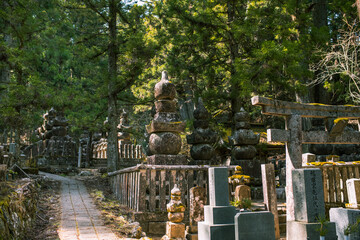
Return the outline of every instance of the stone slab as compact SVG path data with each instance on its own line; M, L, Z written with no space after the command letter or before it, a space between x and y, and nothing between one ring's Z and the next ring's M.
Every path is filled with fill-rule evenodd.
M320 223L309 223L294 221L288 221L287 224L287 235L286 239L297 240L318 240L320 239L320 235L318 231L316 230L320 228ZM336 227L334 222L329 222L326 227L327 227L328 231L325 237L326 240L337 240L336 231Z
M245 185L240 185L236 186L234 195L235 201L242 201L244 199L251 199L251 188L249 186Z
M360 204L360 179L352 178L347 180L346 179L347 190L349 202L349 204L355 206L359 204Z
M209 168L208 172L209 178L209 194L210 206L229 206L229 199L228 178L228 169L225 167L217 167L215 168Z
M218 224L233 224L234 222L234 217L236 212L235 207L231 206L212 206L206 205L208 206L204 206L204 210L205 220L204 222L211 225Z
M186 124L183 122L159 122L153 121L148 125L147 124L146 129L149 134L157 132L175 132L179 133L184 132Z
M185 155L171 155L155 154L157 155L148 156L147 159L147 164L152 165L188 165L188 162Z
M320 169L296 169L292 171L293 189L294 200L295 220L310 223L316 223L319 216L325 216L325 208L323 191L322 174Z
M235 240L235 231L234 224L215 224L217 225L208 224L204 222L199 222L198 225L198 238L201 240Z
M271 212L265 211L267 212L240 212L236 214L235 219L235 239L238 240L275 240L275 234L274 217Z
M168 221L166 224L166 236L170 238L185 238L185 224L183 223L175 223Z
M345 240L344 233L344 229L350 224L354 224L356 221L360 216L360 210L341 208L331 208L329 212L331 222L335 222L336 226L336 230L338 238L338 240ZM360 225L358 228L358 232L351 234L349 240L360 240Z

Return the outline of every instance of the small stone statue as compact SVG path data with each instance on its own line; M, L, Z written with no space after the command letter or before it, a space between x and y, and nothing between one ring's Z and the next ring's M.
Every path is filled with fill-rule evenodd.
M174 187L171 191L171 199L169 203L167 204L168 218L171 222L178 223L182 221L184 217L185 207L183 203L182 205L181 198L181 191L177 186L176 183Z
M167 204L168 218L169 220L166 225L166 235L162 236L162 240L168 240L172 239L183 240L185 239L185 225L182 221L184 217L185 207L183 203L181 201L181 190L177 187L176 183L174 187L171 191L171 199L169 203Z

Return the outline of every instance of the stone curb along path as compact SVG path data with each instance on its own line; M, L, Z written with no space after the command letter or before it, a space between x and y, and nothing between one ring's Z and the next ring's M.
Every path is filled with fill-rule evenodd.
M72 179L52 174L41 172L42 175L61 182L61 208L62 212L61 219L61 225L58 232L60 240L116 240L120 239L108 228L106 227L101 219L101 215L100 211L96 209L96 207L82 182Z

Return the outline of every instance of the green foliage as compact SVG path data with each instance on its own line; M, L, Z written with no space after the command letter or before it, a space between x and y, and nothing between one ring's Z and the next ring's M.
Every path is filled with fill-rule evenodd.
M232 201L230 203L231 205L237 208L246 209L250 209L252 205L252 203L251 199L247 198L244 198L239 201L240 200Z
M344 229L344 235L349 235L355 233L359 231L360 217L359 217L355 223L347 225Z
M319 215L317 218L317 222L320 223L320 226L315 230L319 232L320 236L325 236L327 233L328 232L327 225L329 222L327 218L325 216Z

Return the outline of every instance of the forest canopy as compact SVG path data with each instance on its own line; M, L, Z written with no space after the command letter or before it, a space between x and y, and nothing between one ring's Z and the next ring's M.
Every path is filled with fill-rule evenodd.
M357 104L360 98L358 54L359 50L359 28L360 0L336 0L240 0L212 1L184 0L123 1L115 0L5 0L0 2L0 130L5 134L13 130L19 136L25 132L30 132L41 124L41 115L51 107L64 111L72 126L71 132L75 136L86 130L91 132L102 131L104 119L108 117L109 149L115 148L117 123L120 112L124 109L131 113L131 121L139 136L143 138L143 126L149 122L154 99L153 88L156 82L160 80L161 71L167 70L177 89L183 118L191 118L191 105L198 97L202 97L206 106L214 117L226 112L231 116L242 107L251 111L249 98L255 94L281 100L335 104ZM349 51L341 51L345 45Z

